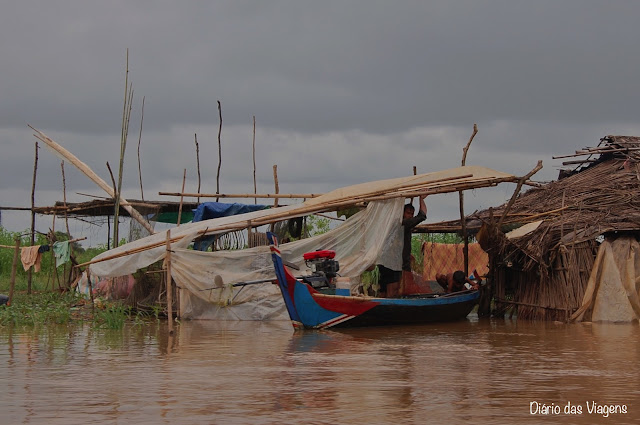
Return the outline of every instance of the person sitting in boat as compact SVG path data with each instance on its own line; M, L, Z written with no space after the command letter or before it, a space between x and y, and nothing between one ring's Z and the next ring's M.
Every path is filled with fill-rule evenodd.
M407 272L411 273L411 241L413 229L421 222L426 219L427 208L425 201L426 195L419 196L419 210L418 214L414 216L415 210L414 206L410 203L405 204L403 212L402 222L404 239L403 238L402 261L402 271L395 271L378 264L378 269L380 273L379 283L381 295L384 296L387 292L387 285L401 281L403 272Z
M467 277L463 271L458 270L454 272L447 274L436 274L436 280L444 290L448 293L458 292L467 290L472 289L478 289L479 287L478 283L474 281Z

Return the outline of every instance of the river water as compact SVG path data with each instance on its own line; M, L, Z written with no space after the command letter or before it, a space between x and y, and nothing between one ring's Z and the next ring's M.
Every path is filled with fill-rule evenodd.
M165 322L127 326L121 330L94 329L87 325L59 326L14 330L0 327L0 424L451 424L640 423L640 326L633 324L572 324L520 322L508 320L479 320L472 314L466 321L435 325L335 331L293 331L289 322L182 322L169 337Z

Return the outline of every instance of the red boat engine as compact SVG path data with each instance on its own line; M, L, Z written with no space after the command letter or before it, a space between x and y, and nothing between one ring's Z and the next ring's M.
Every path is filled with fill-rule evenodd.
M306 264L312 271L312 276L306 276L303 280L315 287L332 286L332 280L336 277L339 270L339 262L333 258L335 258L335 251L329 250L319 250L302 254Z

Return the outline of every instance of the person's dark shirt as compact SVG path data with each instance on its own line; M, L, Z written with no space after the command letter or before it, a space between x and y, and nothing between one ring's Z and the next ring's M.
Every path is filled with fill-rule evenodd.
M402 256L402 271L411 271L411 242L412 232L413 228L426 219L426 214L420 210L416 216L406 219L402 219L402 224L404 228L404 238Z

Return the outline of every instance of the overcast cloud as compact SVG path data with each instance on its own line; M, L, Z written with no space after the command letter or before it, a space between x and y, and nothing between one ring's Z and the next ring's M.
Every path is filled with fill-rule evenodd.
M145 199L160 200L159 191L180 191L183 169L187 169L186 191L197 191L194 134L199 140L203 192L214 193L217 167L218 100L223 114L221 192L253 192L252 119L255 115L258 193L273 192L272 166L277 163L281 193L322 192L346 185L410 174L414 165L421 173L458 166L475 122L479 129L466 161L523 176L541 159L545 168L535 177L539 180L555 179L561 161L550 158L596 144L607 134L640 135L638 112L640 61L640 2L567 0L563 1L233 1L200 2L118 1L3 1L0 17L0 197L2 206L29 206L35 140L27 123L42 131L79 157L108 182L107 161L117 170L127 49L134 100L124 178L124 197L140 199L136 153L143 95L145 102L141 157ZM44 148L39 153L36 205L49 205L62 198L60 160ZM67 200L74 202L90 200L77 192L104 195L93 183L66 163ZM455 218L458 212L454 199L429 197L429 222ZM470 193L469 210L503 203L511 194L513 185L487 194ZM23 230L30 225L25 213L2 212L2 224L10 230ZM38 230L45 231L51 226L49 218L38 218Z

